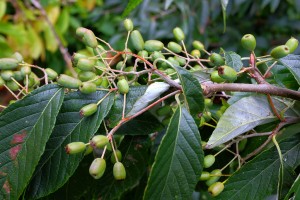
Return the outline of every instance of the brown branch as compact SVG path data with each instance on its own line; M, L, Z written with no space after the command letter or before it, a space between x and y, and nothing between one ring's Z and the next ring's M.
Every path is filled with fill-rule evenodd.
M77 75L77 74L74 69L73 69L71 60L71 56L68 51L67 48L64 47L60 38L55 29L53 25L49 19L47 14L45 10L40 3L39 0L31 0L32 4L38 9L39 9L42 15L45 19L47 23L55 37L56 42L58 43L59 49L67 66L67 67L75 78Z
M234 83L225 83L221 84L207 83L203 83L202 86L204 94L205 95L210 95L216 92L225 91L230 91L249 92L253 92L272 95L284 97L291 98L291 99L300 100L300 92L284 88L277 87L269 84L260 84L256 85L252 84Z

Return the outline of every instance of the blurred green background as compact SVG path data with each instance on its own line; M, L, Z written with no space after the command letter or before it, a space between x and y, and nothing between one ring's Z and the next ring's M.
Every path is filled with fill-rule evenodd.
M300 23L300 0L229 0L226 12L227 18L226 33L223 32L223 20L221 0L168 0L164 1L154 0L143 0L127 17L132 19L136 28L141 31L145 39L158 39L167 42L173 38L172 29L177 26L181 27L187 35L186 40L187 47L190 48L193 39L201 40L209 51L219 51L219 46L227 50L235 50L243 56L247 56L247 52L240 47L240 38L247 33L251 33L257 37L257 54L266 54L276 45L283 44L292 36L299 39ZM60 73L65 71L66 65L58 47L57 41L40 10L35 7L31 0L0 0L0 57L9 57L13 52L18 51L24 56L26 62L33 63L43 67L50 67ZM88 51L75 35L76 28L82 26L93 30L95 35L111 43L115 48L120 49L124 48L125 38L127 34L122 23L123 19L122 14L129 1L116 0L40 0L41 4L46 11L49 19L53 25L63 45L67 48L70 55L77 51ZM297 48L296 55L300 52Z

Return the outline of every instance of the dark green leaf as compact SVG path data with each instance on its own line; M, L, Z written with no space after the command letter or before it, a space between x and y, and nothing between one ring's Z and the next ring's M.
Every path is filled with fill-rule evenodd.
M74 172L82 159L83 155L67 155L64 148L69 142L81 141L87 143L97 130L105 116L107 115L113 103L114 94L113 93L107 96L98 107L98 111L92 116L83 118L80 116L79 111L84 105L97 102L107 94L107 92L99 91L89 95L84 95L79 92L76 92L66 95L61 111L58 115L56 125L50 138L47 143L45 152L42 157L36 170L27 195L33 198L39 198L47 195L55 191L63 185L70 177Z
M285 200L287 200L293 197L293 199L300 199L300 173L297 178L291 188L288 193L284 199Z
M155 117L151 114L147 112L139 116L122 125L118 130L116 133L116 134L121 135L144 135L153 133L158 131L162 129L163 127L156 117Z
M144 196L144 199L191 199L194 188L202 171L203 157L203 152L201 146L201 140L198 128L194 121L185 108L178 107L172 117L164 137L156 155L154 164L153 164Z
M70 199L74 200L81 199L100 199L104 200L109 199L109 200L118 198L125 192L135 187L139 182L145 172L149 157L150 140L149 140L148 136L125 136L121 144L118 149L122 152L123 156L122 162L126 169L126 179L123 181L117 181L114 179L112 170L114 165L110 161L110 154L108 151L105 156L106 158L106 170L103 177L98 180L93 179L88 172L92 159L85 159L83 163L81 163L79 167L74 174L70 179L68 183L65 184L63 188L58 191L54 194L48 199ZM65 196L68 198L63 198Z
M280 58L280 63L281 63L291 71L291 72L294 76L298 83L299 85L300 83L300 57L299 55L295 55L291 54L292 55L289 55L281 59Z
M259 125L268 123L276 120L277 118L273 113L268 101L266 96L260 95L255 96L245 97L231 105L225 112L220 119L207 144L207 148L212 148L228 141L241 134L246 132ZM273 102L276 108L279 113L288 106L287 103L280 100L276 98L273 98ZM285 116L298 116L297 112L290 108L285 114Z
M246 164L238 171L229 178L225 185L225 190L216 198L219 200L223 199L226 200L237 200L242 199L246 200L265 199L269 196L276 193L278 177L280 162L279 158L278 153L275 147L272 148L262 153L258 156ZM288 139L280 143L280 147L282 152L284 163L288 166L294 169L300 164L300 138L296 136Z
M241 56L234 52L230 51L226 52L225 53L225 61L226 65L230 66L231 67L237 71L241 71L240 70L243 66L242 59L241 61Z
M0 186L1 188L0 199L18 199L21 194L27 185L41 156L45 149L45 145L48 140L56 121L56 117L62 104L64 95L64 90L56 85L46 85L35 90L23 99L16 102L3 111L0 116Z
M129 0L129 1L125 9L122 14L122 17L125 17L139 5L143 0Z
M180 81L185 101L185 105L187 109L193 117L194 119L198 119L198 114L202 112L204 108L204 98L202 93L202 89L199 83L196 78L194 78L192 74L188 71L181 67L174 66L176 67L173 68L177 71Z

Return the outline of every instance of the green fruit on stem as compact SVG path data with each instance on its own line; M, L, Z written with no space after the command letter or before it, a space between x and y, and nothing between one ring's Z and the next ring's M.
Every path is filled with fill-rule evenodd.
M124 20L124 26L127 31L132 31L133 29L133 24L132 20L127 18L127 19Z
M186 59L178 56L174 56L174 59L178 62L180 66L184 66L186 63Z
M65 148L66 153L69 154L77 154L83 152L86 148L86 147L85 143L81 142L73 142L68 144L67 144Z
M80 27L76 29L76 35L80 37L81 39L83 37L85 33L88 29L87 29L83 27Z
M126 177L126 171L124 165L120 162L116 162L113 167L113 174L115 179L118 180L124 180Z
M144 49L149 52L160 51L163 49L164 45L161 41L157 40L149 40L145 42Z
M148 59L148 55L149 55L147 51L143 50L141 51L139 51L138 54L140 57L144 58L144 60L147 60ZM145 62L144 61L140 59L139 62L141 63Z
M20 70L20 71L24 77L27 75L29 75L31 72L31 67L27 66L22 66Z
M165 56L159 51L155 51L150 55L150 59L151 61L155 61L155 60L160 58L161 59L165 59Z
M101 87L106 88L108 88L109 84L109 82L108 78L104 77L101 84Z
M89 104L81 108L80 113L80 114L82 117L86 117L90 116L96 112L97 110L97 104L91 103L93 104Z
M210 76L210 77L213 82L220 83L225 82L225 79L224 79L220 77L217 70L215 71L213 71Z
M94 68L95 64L95 60L93 60L85 58L80 58L78 61L77 66L80 70L85 71L92 71Z
M224 189L224 184L221 182L217 182L215 183L210 186L209 185L208 191L213 197L218 196Z
M75 66L76 66L79 60L79 59L84 58L88 58L86 55L78 53L74 53L72 57L72 61Z
M220 66L224 64L225 62L224 58L219 54L215 53L212 53L209 58L210 62L215 66Z
M13 71L9 70L3 70L2 72L1 70L1 75L2 79L6 81L10 81L14 74Z
M17 59L13 58L0 58L0 70L9 70L17 68L17 67L19 63L19 61Z
M23 57L19 52L15 52L11 57L15 59L20 63L23 62Z
M14 91L18 91L19 89L19 85L14 81L8 81L7 80L6 85L10 90Z
M122 159L122 155L121 151L117 149L116 151L115 149L115 152L119 163ZM111 155L111 161L112 163L116 163L117 161L116 160L115 155L113 152Z
M211 155L207 155L204 157L204 161L203 166L205 168L209 168L210 167L214 164L215 160L215 156L210 154Z
M192 44L194 48L199 50L202 51L205 49L205 48L203 44L204 43L202 43L199 41L195 40L195 42L194 40Z
M175 53L179 53L183 50L182 49L181 45L178 44L174 42L169 42L167 48L168 46L168 49Z
M109 139L104 135L97 135L95 136L94 136L90 142L91 146L99 148L103 148L109 143Z
M100 77L98 78L92 82L96 84L96 86L101 86L103 79L104 78Z
M270 54L271 56L272 57L276 59L279 59L286 56L290 53L290 50L288 46L286 45L281 45L279 46L278 46L272 49Z
M219 180L221 175L222 175L222 173L220 169L217 169L213 170L210 174L211 177L206 181L206 185L208 186L212 186L211 185Z
M144 49L144 44L145 46L144 40L141 34L138 30L135 30L131 32L130 37L131 42L135 50L140 51Z
M296 38L292 37L284 44L289 47L290 53L292 53L297 49L299 42Z
M173 29L173 33L176 40L181 41L185 39L185 35L181 28L177 27Z
M84 32L82 40L85 45L92 48L96 48L98 44L97 40L94 34L91 30L88 29Z
M50 68L46 68L45 70L49 80L53 80L57 78L58 76L57 72Z
M190 71L194 72L197 71L201 71L202 69L203 68L199 65L195 65L194 67L190 68Z
M106 51L102 45L97 45L97 47L95 48L93 48L93 52L95 56L100 56L98 57L106 58Z
M172 109L170 105L166 105L162 107L161 106L158 110L157 108L156 114L159 116L164 116L168 115L172 113Z
M232 68L228 66L224 65L219 67L218 68L218 75L222 78L228 81L233 82L237 79L237 72Z
M57 82L58 84L64 87L72 89L77 89L81 86L82 82L79 80L70 76L63 74L62 74L58 77Z
M245 47L245 49L250 51L254 51L254 50L256 46L256 41L255 37L251 34L247 34L243 36L241 40L241 43L244 49Z
M179 66L179 62L176 60L174 59L176 58L170 57L167 59L173 66ZM172 66L166 65L170 67Z
M129 86L127 80L123 79L119 80L117 83L118 91L122 94L127 94L129 91Z
M197 49L195 49L191 51L191 55L195 57L200 58L201 56L201 52Z
M94 159L94 160L90 166L89 171L90 175L95 179L98 179L102 177L106 169L106 161L102 158L98 158Z
M133 52L131 50L127 48L127 49L124 50L124 52L131 52L129 53L124 53L123 55L122 53L122 57L124 60L127 56L127 60L130 60L132 57L132 55L130 54L131 53Z
M125 76L129 79L127 80L133 80L135 77L134 73L135 71L133 66L128 66L130 67L126 67L124 70L124 72L131 72L134 74L128 74Z
M205 181L209 179L210 177L210 173L206 171L202 171L202 173L199 179L201 181Z
M84 82L95 79L96 75L94 72L88 71L82 71L78 73L78 76L79 80L83 81Z
M96 87L97 87L95 83L91 82L83 82L79 89L83 94L90 94L95 92L96 91Z
M24 77L20 71L14 71L13 74L13 78L18 81L22 81L24 78Z
M0 77L0 87L2 87L5 83L5 82L1 76Z
M246 146L247 142L247 138L242 140L238 143L238 149L240 152L244 150Z
M204 102L205 107L209 108L210 107L214 104L213 103L211 99L210 98L206 98L205 97Z

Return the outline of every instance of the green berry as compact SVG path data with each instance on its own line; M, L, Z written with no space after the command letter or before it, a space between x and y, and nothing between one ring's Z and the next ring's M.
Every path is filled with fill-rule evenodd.
M64 87L72 89L77 89L81 86L82 82L79 80L70 76L63 74L62 74L58 77L57 82L58 84Z
M192 44L194 48L198 50L203 51L205 48L203 44L204 43L202 43L199 41L195 40L195 42L194 40Z
M81 92L85 94L90 94L95 92L96 91L96 87L97 87L95 83L91 82L83 82L79 89L80 89Z
M122 154L120 150L115 150L115 152L119 162L122 160ZM111 161L112 163L116 163L117 161L116 160L115 155L113 152L111 156Z
M17 67L19 63L19 61L17 59L13 58L0 58L0 70L9 70L17 68Z
M213 82L220 83L225 82L225 80L219 76L217 69L216 71L213 71L210 76L210 77Z
M279 59L286 56L290 53L290 50L288 46L286 45L282 45L278 46L272 49L271 54L270 52L271 57L276 58L274 59Z
M81 142L74 142L67 144L65 148L67 154L75 154L83 152L86 148L86 147L85 143Z
M5 83L5 82L1 76L0 77L0 87L2 87Z
M103 79L104 78L100 77L98 78L92 82L96 84L96 86L101 86Z
M34 78L30 77L28 77L28 82L26 77L23 82L26 87L26 84L28 88L29 86L29 88L34 86L35 83Z
M13 71L9 70L3 70L2 72L1 70L1 75L2 79L6 81L10 81L14 74Z
M254 51L254 50L256 46L256 41L255 37L251 34L247 34L243 36L241 40L241 43L244 49L245 47L245 49L250 51Z
M87 145L85 150L84 155L87 155L93 152L93 147L91 145Z
M200 58L201 56L201 52L197 49L195 49L191 51L191 55L195 57Z
M163 49L164 45L161 41L155 40L149 40L145 42L144 49L149 52L160 51Z
M158 110L157 108L156 114L159 116L164 116L168 115L172 113L172 109L170 105L166 105L162 107L161 106Z
M200 71L202 70L202 67L199 65L195 65L194 67L190 68L190 70L191 72Z
M180 53L182 51L182 47L178 44L174 42L169 42L167 48L168 46L168 49L175 53Z
M83 58L87 58L87 56L83 54L78 53L74 53L72 57L72 61L75 66L76 66L79 60L79 59Z
M53 80L57 78L58 76L57 72L50 68L46 68L45 70L47 74L49 80Z
M101 84L101 87L106 88L109 86L109 80L105 77L104 77Z
M21 72L19 71L14 71L13 74L13 78L18 81L22 81L24 78Z
M217 182L215 183L210 186L209 185L208 192L210 192L213 197L218 196L224 189L224 184L221 182Z
M186 59L178 56L174 56L174 59L178 62L180 66L184 66L186 63Z
M113 174L115 179L118 180L124 180L126 177L126 171L124 165L120 162L116 162L113 167Z
M207 111L208 112L204 112L203 115L204 118L206 122L210 121L211 117L211 112Z
M221 55L216 53L212 53L209 58L210 62L215 66L220 66L224 64L225 63L224 59Z
M95 60L93 60L85 58L80 58L78 61L77 66L80 70L85 71L92 71L94 68L95 64Z
M151 61L155 61L155 60L160 58L161 59L165 59L165 56L159 51L155 51L150 55L150 59Z
M23 57L19 52L15 52L11 57L15 59L20 63L23 62Z
M238 143L238 149L240 152L244 150L246 146L247 142L247 138L242 140Z
M84 117L90 116L96 112L97 110L97 104L91 103L93 104L89 104L81 108L80 113L81 116Z
M199 179L201 181L205 181L209 179L210 177L210 173L206 171L202 171L202 173Z
M109 139L104 135L97 135L95 136L94 136L90 142L93 147L102 148L103 148L109 143Z
M140 51L144 49L144 44L145 46L144 40L142 36L138 30L135 30L131 32L130 37L131 42L135 50Z
M27 66L22 66L20 70L23 76L25 77L25 76L30 74L31 72L31 67Z
M134 73L135 71L133 66L128 66L130 67L126 67L124 70L124 72L130 72ZM135 76L134 74L128 74L125 76L129 79L127 80L132 80L136 77Z
M237 72L232 68L228 66L225 65L223 66L218 67L218 75L222 78L228 81L233 82L237 79Z
M214 104L213 103L211 99L210 98L206 98L205 97L204 102L205 107L209 108L210 107Z
M97 40L93 32L92 31L87 29L84 33L82 40L85 45L92 48L96 48L98 44Z
M148 59L148 52L144 50L141 51L140 52L139 50L138 55L146 60ZM140 64L141 63L145 62L143 60L139 60Z
M179 66L179 62L176 60L174 59L176 58L170 57L167 59L173 66ZM171 67L168 65L167 65L167 66Z
M127 81L128 80L123 79L119 80L117 84L118 90L121 94L125 94L129 92L129 86Z
M78 73L78 76L79 80L83 81L84 82L95 79L96 75L94 72L88 71L82 71Z
M222 175L222 173L220 169L217 169L213 170L210 174L211 177L206 181L206 185L208 186L212 186L211 185L219 180L221 175Z
M173 33L176 40L181 41L185 39L185 35L181 28L177 27L173 29Z
M106 58L106 51L102 45L97 45L97 47L95 48L93 48L93 52L95 56L101 56L102 58Z
M7 80L6 85L10 90L14 91L18 91L19 89L19 85L14 81L8 81Z
M98 179L102 177L105 171L106 167L106 161L102 158L98 158L94 159L94 160L90 166L89 171L90 175L95 179Z
M210 154L210 155L205 156L204 159L203 167L205 168L209 168L210 167L214 164L215 160L215 156Z
M297 49L299 42L296 38L292 37L286 42L286 44L285 45L289 47L290 53L292 53Z
M127 31L132 31L133 29L133 23L131 19L125 19L124 22L124 26Z
M76 29L76 35L80 37L81 39L83 37L85 33L88 29L81 27L80 27Z

